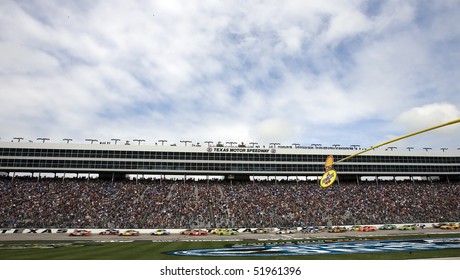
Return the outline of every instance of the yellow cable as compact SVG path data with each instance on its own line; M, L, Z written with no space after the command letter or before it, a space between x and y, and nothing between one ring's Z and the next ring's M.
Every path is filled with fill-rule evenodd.
M460 122L460 118L456 120L452 121L442 124L425 129L405 135L385 142L367 149L351 155L337 161L334 163L336 164L352 158L356 156L374 149L394 142L413 136L419 134L432 130Z

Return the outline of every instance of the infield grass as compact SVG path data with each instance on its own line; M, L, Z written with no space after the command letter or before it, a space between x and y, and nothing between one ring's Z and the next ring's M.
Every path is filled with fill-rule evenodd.
M125 242L105 242L79 241L75 242L59 241L40 241L0 242L0 260L393 260L408 259L437 258L460 257L460 249L449 249L430 251L397 252L385 253L333 254L329 254L302 256L282 256L260 257L198 257L170 255L165 253L178 250L222 248L236 244L243 244L251 242L243 241L181 242L155 242L147 241ZM460 237L460 234L439 236L437 237ZM410 238L430 238L424 234L423 236L410 236ZM380 240L393 238L377 238Z

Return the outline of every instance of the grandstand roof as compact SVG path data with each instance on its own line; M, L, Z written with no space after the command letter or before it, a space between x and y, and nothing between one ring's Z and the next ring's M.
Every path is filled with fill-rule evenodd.
M192 145L188 146L120 144L116 145L102 142L94 144L49 143L10 142L0 142L0 170L7 172L63 172L137 174L181 174L212 175L321 175L324 171L324 161L328 155L333 155L337 160L356 153L365 148L341 147L303 147L272 145L248 147L244 146L222 146ZM426 149L386 149L382 147L340 163L336 168L341 174L360 175L460 175L460 150L451 150L437 151Z

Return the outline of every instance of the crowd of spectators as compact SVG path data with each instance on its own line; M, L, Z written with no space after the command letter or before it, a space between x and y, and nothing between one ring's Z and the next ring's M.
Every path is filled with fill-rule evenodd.
M439 222L460 220L460 182L425 181L347 182L342 182L326 189L320 188L316 182L304 181L261 181L185 180L164 180L157 179L110 181L95 179L71 179L3 178L0 182L0 227L6 228L193 228L230 227L234 228L253 227L301 227L315 225L336 225Z

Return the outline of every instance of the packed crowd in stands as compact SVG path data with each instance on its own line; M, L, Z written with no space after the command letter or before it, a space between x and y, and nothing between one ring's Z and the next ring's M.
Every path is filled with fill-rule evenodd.
M326 189L320 188L316 182L302 181L242 181L205 180L199 181L185 180L139 180L107 181L96 179L67 179L3 178L0 182L0 228L193 228L230 227L234 228L257 227L302 227L314 225L339 225L460 221L460 182L405 181L369 182L344 182Z

